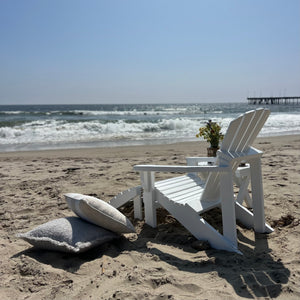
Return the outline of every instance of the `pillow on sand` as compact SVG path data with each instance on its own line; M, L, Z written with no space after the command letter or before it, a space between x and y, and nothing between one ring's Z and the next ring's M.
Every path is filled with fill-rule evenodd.
M69 207L72 210L79 216L85 220L102 227L117 233L132 233L136 231L129 219L118 210L109 204L104 201L94 197L75 193L67 193L65 197Z
M93 247L104 243L120 236L105 229L87 222L77 217L69 217L65 218L59 218L41 225L26 233L20 233L16 235L38 248L67 252L78 253L83 252Z

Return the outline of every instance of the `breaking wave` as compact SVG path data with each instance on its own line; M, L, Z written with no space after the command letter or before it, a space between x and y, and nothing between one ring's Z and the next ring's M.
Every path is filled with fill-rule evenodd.
M62 106L34 107L30 106L22 107L0 107L0 151L45 148L60 148L70 144L73 148L83 144L110 146L112 141L116 145L120 145L125 142L130 144L154 142L159 143L181 141L196 140L195 135L200 127L209 119L220 123L225 132L230 121L241 113L250 109L244 104L214 104L208 105L134 105L110 106L105 109L89 106ZM271 114L260 135L264 136L290 134L300 134L300 108L296 107L291 111L275 111L281 109L277 107Z

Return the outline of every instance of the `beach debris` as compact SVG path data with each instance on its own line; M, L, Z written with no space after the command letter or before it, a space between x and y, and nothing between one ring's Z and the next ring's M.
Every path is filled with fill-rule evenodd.
M62 171L66 173L67 174L73 173L75 171L81 169L78 167L75 167L71 168L63 169Z
M280 219L276 220L274 220L271 222L271 226L274 227L285 227L291 225L290 227L293 227L299 225L299 221L298 219L294 219L296 218L290 214L285 215L287 216L281 216Z

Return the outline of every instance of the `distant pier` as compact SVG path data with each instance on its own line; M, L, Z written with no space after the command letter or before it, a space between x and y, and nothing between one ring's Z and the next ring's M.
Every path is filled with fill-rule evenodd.
M248 102L248 104L263 104L284 104L288 105L289 104L299 104L300 102L300 96L298 97L249 97L247 98Z

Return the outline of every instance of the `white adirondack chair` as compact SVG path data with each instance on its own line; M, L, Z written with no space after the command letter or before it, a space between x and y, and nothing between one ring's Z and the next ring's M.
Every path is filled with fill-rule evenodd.
M213 248L242 253L238 250L237 243L236 218L247 227L252 227L256 232L269 233L274 230L265 223L263 191L261 169L261 160L262 152L250 146L263 126L270 113L268 109L258 109L245 113L231 122L226 133L214 164L210 166L198 166L140 165L134 166L135 171L140 171L143 191L143 197L146 223L156 228L156 208L161 205L166 209L198 239L208 241ZM236 201L233 189L233 175L242 160L250 164L253 213ZM199 215L219 205L222 212L223 234L220 233ZM188 173L185 175L155 182L155 172L171 172ZM196 173L207 172L206 181L202 180ZM198 158L190 158L195 165Z

